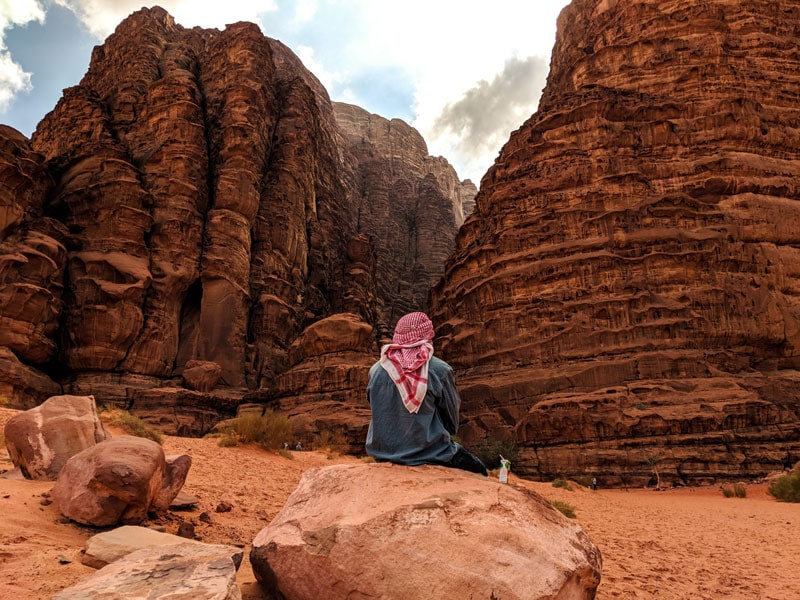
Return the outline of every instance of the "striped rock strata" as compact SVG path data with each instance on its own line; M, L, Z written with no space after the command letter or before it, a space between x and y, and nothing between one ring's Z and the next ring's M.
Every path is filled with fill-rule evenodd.
M537 112L513 134L482 182L476 209L457 236L457 248L432 299L442 354L455 365L464 394L467 442L489 437L516 440L522 450L513 468L532 477L595 475L608 484L646 483L659 477L681 482L760 476L800 455L800 131L799 6L791 1L575 0L561 13L548 82Z

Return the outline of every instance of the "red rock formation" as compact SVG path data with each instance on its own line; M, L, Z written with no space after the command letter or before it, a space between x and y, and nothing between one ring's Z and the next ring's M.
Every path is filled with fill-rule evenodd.
M446 160L430 158L418 132L396 120L392 128L404 134L375 141L374 148L384 156L383 141L394 145L393 203L373 215L371 183L343 133L325 89L286 46L264 36L254 24L237 23L222 30L184 29L158 7L133 13L93 54L90 68L78 86L66 90L55 109L39 124L31 142L8 128L0 128L0 278L0 360L12 367L0 380L0 389L15 404L31 405L62 391L34 366L58 379L69 393L94 394L100 403L121 404L169 431L200 433L236 409L236 399L249 390L261 390L260 397L297 402L286 370L298 368L290 349L306 327L337 313L355 313L371 333L355 359L348 353L343 369L364 369L374 358L374 341L400 307L424 307L428 285L440 275L470 183L460 183ZM427 218L424 232L405 226L414 244L398 246L383 222L414 221L422 203ZM337 397L340 391L320 388L314 398ZM364 377L356 374L346 385L361 386ZM384 257L391 256L404 267L398 272ZM345 394L354 399L364 389L352 387Z
M800 60L796 39L800 21L800 7L790 1L711 2L576 0L561 13L548 82L537 112L514 134L482 182L476 209L457 236L457 248L432 299L441 349L457 370L464 395L465 440L487 436L515 438L523 449L513 468L530 476L595 474L607 483L645 483L656 476L687 481L760 475L781 465L788 452L800 454L800 397L797 393L800 338L800 254L800 137L800 78L790 66Z
M460 181L454 169L442 157L429 157L426 143L418 131L398 119L388 120L351 104L334 103L334 111L352 152L357 156L362 185L358 200L359 230L372 236L376 244L375 275L378 299L379 332L383 335L390 335L396 321L402 314L427 307L428 290L442 275L444 262L454 248L453 238L441 233L453 230L462 224L477 191L471 180Z

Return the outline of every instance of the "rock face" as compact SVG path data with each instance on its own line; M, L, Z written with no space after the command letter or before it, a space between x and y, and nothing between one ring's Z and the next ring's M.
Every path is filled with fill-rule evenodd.
M268 395L263 392L254 392L246 397L288 416L292 420L295 434L305 442L305 447L312 447L315 439L324 435L330 440L337 439L340 445L347 445L340 450L362 453L371 412L364 396L368 380L368 373L378 354L374 328L352 313L340 313L311 324L293 343L288 352L289 369L274 379L274 385Z
M474 212L457 236L457 248L431 301L442 351L457 370L464 397L465 441L486 436L517 440L522 450L514 469L529 476L596 474L605 483L647 483L658 469L662 478L695 482L720 477L753 477L781 467L787 452L800 453L800 301L800 227L800 111L800 76L784 64L800 60L795 34L800 26L800 8L793 2L575 0L561 13L548 82L537 112L513 135L483 180Z
M250 558L255 575L267 592L291 600L319 598L340 599L357 597L422 599L437 598L470 598L539 599L552 598L591 599L600 581L601 554L582 530L535 493L447 467L433 466L411 467L375 463L316 468L308 470L280 513L254 538Z
M147 439L125 435L112 438L86 449L70 458L61 470L53 490L53 497L63 515L79 523L98 526L107 526L119 523L135 525L144 521L151 510L165 510L182 487L191 462L190 456L167 462L163 450L157 443Z
M3 367L0 371L0 400L27 409L60 392L60 388L38 369L56 356L58 320L62 310L63 277L66 260L65 238L68 232L63 224L44 215L45 200L53 186L53 180L44 165L42 156L34 152L28 140L14 129L0 124L0 359Z
M240 600L242 596L236 581L237 565L231 560L230 549L223 546L185 541L181 544L157 545L144 547L116 560L80 582L52 596L52 600L100 600L110 598L192 598L196 600Z
M460 228L478 190L470 180L460 181L454 169L442 157L429 157L426 143L417 131L399 119L388 120L350 104L334 103L334 112L352 151L358 158L358 169L363 184L359 202L359 228L376 240L375 272L380 326L379 333L389 336L398 318L406 313L426 307L429 289L441 278L445 261L454 248L454 238L440 233Z
M18 414L8 421L4 429L5 444L13 464L18 467L26 478L40 480L56 480L65 463L73 456L105 440L109 437L97 413L94 397L88 396L53 396L38 406Z
M429 158L418 132L396 121L392 127L404 135L384 140L395 147L393 186L404 188L391 196L396 205L373 207L367 174L342 131L325 89L286 46L263 35L255 24L236 23L223 30L183 29L161 7L134 12L93 54L90 68L78 86L66 90L54 110L43 119L30 141L9 128L0 126L0 352L11 352L21 365L0 378L3 401L32 406L52 394L49 383L71 393L94 394L100 402L120 404L155 424L193 403L217 410L216 419L236 414L228 393L262 389L273 395L273 379L290 368L289 349L306 327L337 313L355 313L379 335L395 310L394 305L426 303L428 285L440 272L468 195L445 160ZM414 248L400 248L404 290L389 290L386 257L399 251L386 237L382 218L395 222L415 214L421 201L440 229L414 234ZM204 433L211 427L195 413L187 423L168 422L172 430ZM439 248L423 266L418 249ZM374 339L360 350L371 353Z

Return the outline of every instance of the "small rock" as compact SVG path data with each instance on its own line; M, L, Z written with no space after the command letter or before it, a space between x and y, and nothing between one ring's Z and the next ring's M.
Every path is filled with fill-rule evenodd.
M181 523L176 533L177 536L189 539L196 539L195 529L194 525L185 521L184 523Z
M224 501L222 501L217 505L216 509L215 509L217 513L229 512L233 509L232 505Z
M204 512L199 515L199 520L203 522L211 525L212 521L211 515L207 512Z

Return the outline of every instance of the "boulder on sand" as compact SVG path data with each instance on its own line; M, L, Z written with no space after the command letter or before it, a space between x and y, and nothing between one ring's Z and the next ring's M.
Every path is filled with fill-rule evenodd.
M99 418L93 396L60 395L51 397L38 406L20 413L10 419L4 429L5 443L12 461L21 471L26 478L40 480L55 480L64 464L74 455L110 437Z
M63 515L80 523L98 526L107 526L119 523L138 524L146 520L148 511L166 508L184 484L176 479L182 473L184 480L188 467L184 461L179 461L169 477L164 476L169 471L162 447L152 440L131 436L118 436L91 447L72 457L61 470L52 493Z
M253 572L268 594L287 599L403 598L407 600L427 600L431 598L574 599L593 599L601 578L601 554L580 526L553 508L547 500L527 489L450 468L429 465L409 467L380 463L323 467L307 470L280 513L255 538L250 555Z

